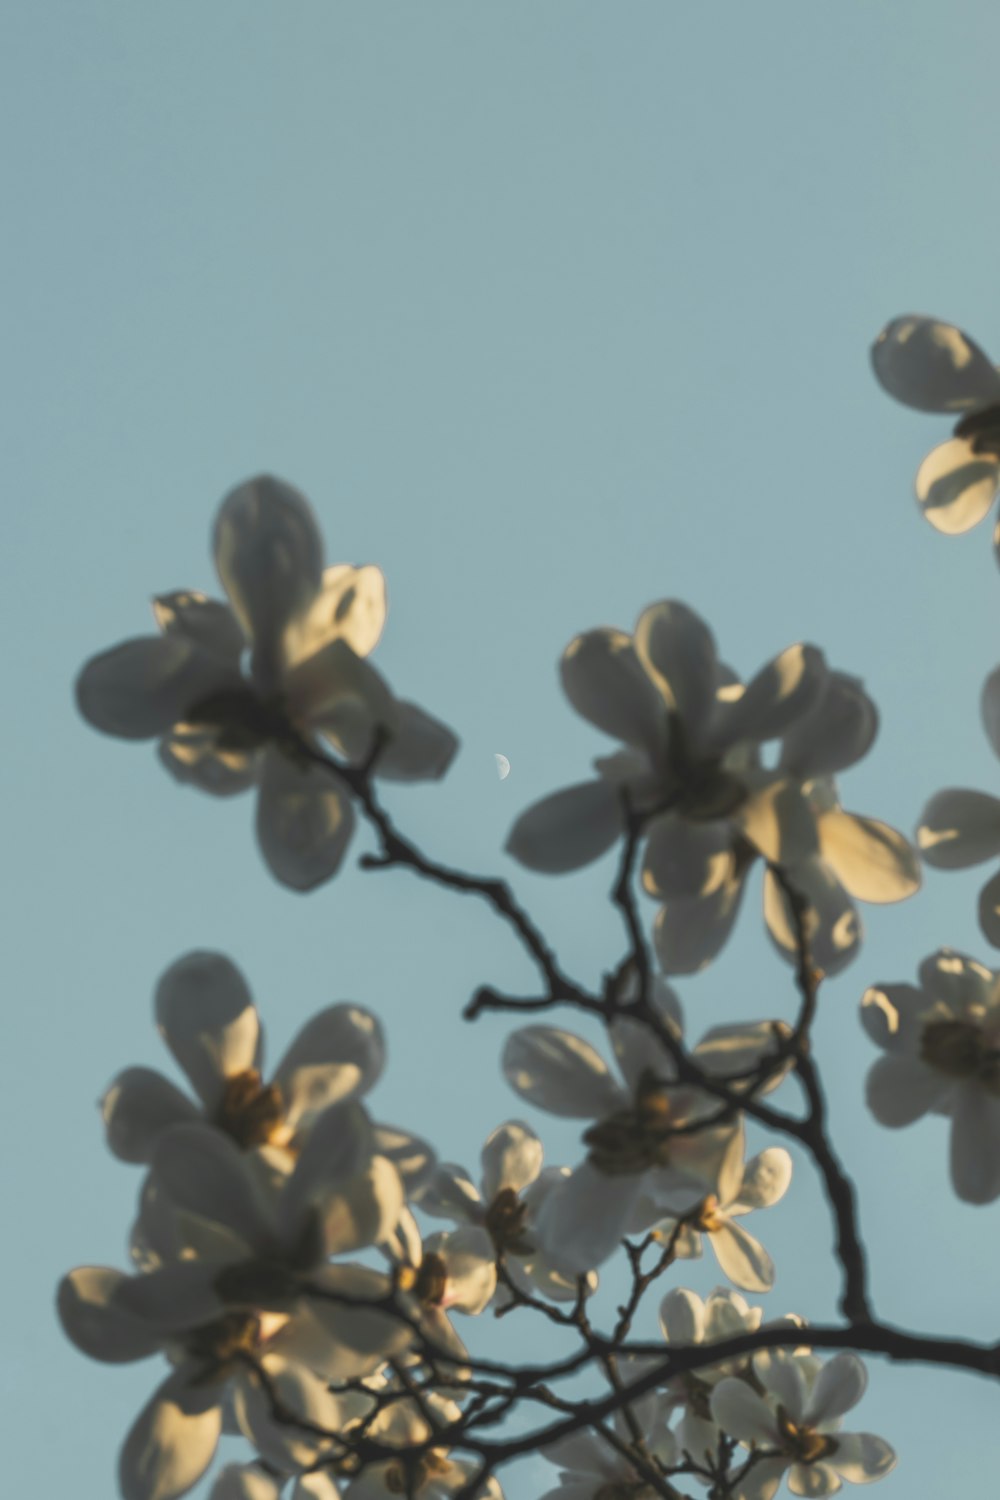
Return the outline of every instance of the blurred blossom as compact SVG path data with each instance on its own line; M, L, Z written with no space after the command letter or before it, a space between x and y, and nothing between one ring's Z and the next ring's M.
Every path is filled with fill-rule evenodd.
M988 1203L1000 1196L1000 976L981 964L950 949L941 949L920 964L918 985L890 984L868 988L861 1002L861 1019L867 1033L886 1053L869 1071L866 1086L867 1104L880 1123L893 1129L909 1125L929 1112L950 1117L950 1173L956 1195L970 1203Z
M159 739L160 759L178 780L223 797L258 785L257 838L274 878L291 889L307 892L330 878L340 866L353 832L354 816L348 792L335 775L304 756L302 747L330 746L354 765L364 763L381 733L387 740L377 760L376 775L403 780L438 778L446 771L458 745L450 730L415 705L396 698L376 670L364 659L376 644L386 616L384 581L377 567L323 566L323 548L314 513L303 495L283 481L262 475L232 490L219 509L213 533L214 561L228 604L188 590L155 598L153 611L162 635L135 637L89 660L78 677L75 691L80 712L97 730L126 739Z
M959 415L953 438L932 449L919 467L915 482L916 496L924 517L938 530L949 535L965 532L987 516L1000 484L1000 372L971 338L955 326L912 313L891 320L877 337L871 352L875 376L891 397L919 411ZM994 534L995 545L1000 543L1000 528Z

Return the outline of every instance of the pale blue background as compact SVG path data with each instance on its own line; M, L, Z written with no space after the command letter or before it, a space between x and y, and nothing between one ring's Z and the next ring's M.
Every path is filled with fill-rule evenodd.
M529 975L511 940L484 908L396 874L344 876L305 899L273 885L253 848L249 798L220 806L169 783L147 748L99 739L74 716L70 682L85 656L150 627L148 596L178 586L214 588L206 541L215 504L233 482L266 468L314 498L334 561L377 561L388 575L392 614L376 660L398 688L457 725L464 749L445 785L387 795L404 829L440 858L511 876L574 972L591 981L619 955L620 924L601 904L613 866L554 882L525 876L498 852L514 813L547 790L578 779L607 744L560 699L554 664L576 630L606 622L628 627L649 600L677 595L709 617L726 658L745 674L795 638L817 641L835 665L864 676L884 713L875 753L841 782L846 805L911 829L928 794L948 783L1000 788L978 720L978 690L1000 655L1000 588L987 525L960 541L939 537L919 519L910 494L912 470L946 425L893 407L870 378L866 347L885 319L901 311L933 312L966 326L1000 359L996 4L608 3L258 3L254 0L153 4L7 0L0 23L4 311L2 392L6 649L3 1392L8 1492L104 1500L122 1433L162 1371L91 1366L62 1340L51 1310L57 1276L75 1262L119 1262L139 1176L105 1154L94 1099L121 1066L165 1062L149 1013L156 976L189 946L221 947L244 967L268 1021L272 1059L313 1008L348 996L378 1008L389 1025L393 1058L374 1105L472 1164L484 1133L521 1107L498 1081L501 1018L463 1027L459 1008L479 980L519 987ZM1000 1336L1000 1209L960 1206L948 1188L941 1121L891 1136L862 1107L863 1076L874 1054L856 1021L866 982L911 978L917 959L945 941L991 960L973 917L981 874L930 875L924 895L902 908L871 909L863 957L824 993L818 1036L840 1148L857 1175L879 1309L916 1327ZM996 1391L974 1378L875 1363L859 1425L886 1434L902 1453L883 1500L986 1492L1000 1462ZM806 1168L783 1205L754 1222L780 1267L768 1312L832 1313L828 1220ZM691 1022L789 1012L791 977L762 939L756 890L723 962L680 988ZM508 1321L500 1348L545 1352L529 1325ZM556 1474L539 1461L508 1490L531 1500ZM719 1279L709 1265L682 1278L704 1291ZM495 750L514 768L497 782Z

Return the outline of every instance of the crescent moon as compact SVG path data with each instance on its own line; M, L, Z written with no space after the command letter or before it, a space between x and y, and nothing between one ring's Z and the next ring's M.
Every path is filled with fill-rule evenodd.
M499 779L502 780L508 776L510 771L510 763L506 756L496 753L495 758Z

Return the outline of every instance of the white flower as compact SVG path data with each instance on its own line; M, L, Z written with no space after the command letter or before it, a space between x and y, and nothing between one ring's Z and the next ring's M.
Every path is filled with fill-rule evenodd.
M153 1194L144 1196L138 1227L140 1239L154 1248L153 1270L125 1281L115 1292L116 1304L134 1317L156 1326L190 1329L230 1310L294 1311L295 1351L302 1364L333 1381L367 1376L385 1358L411 1341L406 1322L367 1304L389 1295L389 1277L368 1267L327 1261L385 1242L398 1224L403 1207L403 1187L395 1167L375 1152L375 1134L362 1106L352 1102L333 1106L318 1119L291 1172L266 1178L228 1136L199 1124L175 1126L161 1136L155 1148L149 1182Z
M749 1306L743 1297L727 1288L713 1289L704 1301L694 1292L684 1288L675 1288L662 1299L659 1311L660 1328L667 1343L684 1346L699 1346L757 1331L762 1322L762 1308ZM720 1430L712 1416L710 1398L714 1387L724 1378L740 1374L750 1366L750 1354L671 1377L666 1384L665 1397L670 1407L682 1409L683 1413L676 1435L679 1448L699 1463L717 1453ZM802 1321L790 1314L766 1326L799 1325Z
M641 1476L627 1456L603 1442L597 1434L582 1429L542 1449L542 1456L561 1468L560 1484L545 1493L540 1500L617 1500L618 1495L628 1500L644 1500L648 1492ZM643 1435L647 1452L667 1467L677 1461L677 1446L665 1420L667 1405L661 1393L651 1392L630 1403L630 1411ZM632 1444L632 1430L624 1411L617 1411L612 1419L615 1432L621 1443ZM627 1385L629 1377L627 1365L622 1373Z
M454 1311L477 1316L489 1304L496 1287L497 1275L492 1242L484 1228L469 1223L452 1232L438 1232L423 1239L412 1213L404 1207L394 1231L383 1247L397 1270L395 1279L406 1305L416 1317L427 1341L460 1367L468 1352L452 1325L449 1314Z
M821 653L811 645L793 645L762 669L745 689L717 659L715 641L703 620L681 603L663 600L642 612L632 637L616 629L593 630L573 640L561 658L562 687L578 713L629 748L595 762L599 777L544 798L516 819L506 849L530 869L553 873L573 870L601 856L623 834L623 793L633 809L649 817L642 876L646 891L680 914L658 918L654 935L661 964L668 973L695 971L715 957L733 926L746 871L758 856L781 863L805 857L815 846L815 829L793 777L761 767L759 745L782 735L821 695L827 674Z
M896 1453L883 1439L868 1433L841 1433L841 1418L863 1395L867 1382L865 1367L855 1355L843 1352L825 1363L808 1354L775 1350L753 1359L754 1375L764 1390L763 1396L742 1378L725 1378L717 1384L709 1400L713 1419L726 1434L763 1451L766 1456L752 1466L737 1492L737 1500L771 1500L786 1472L791 1493L809 1497L830 1495L840 1490L842 1482L867 1483L884 1476L896 1465Z
M234 1411L241 1430L284 1475L314 1462L328 1445L302 1429L274 1419L257 1377L245 1360L249 1355L264 1369L285 1405L304 1419L336 1433L345 1423L343 1402L331 1394L325 1381L297 1362L295 1319L288 1314L227 1309L202 1288L202 1319L185 1329L151 1316L136 1317L120 1300L122 1290L140 1281L107 1267L79 1267L64 1278L58 1291L58 1311L66 1336L88 1356L109 1363L132 1362L163 1351L176 1367L142 1411L125 1440L119 1459L119 1484L124 1500L176 1500L196 1484L213 1460L227 1409ZM268 1500L267 1490L234 1489L230 1482L227 1497ZM187 1308L195 1308L193 1282L187 1289Z
M214 528L214 561L230 605L184 590L154 600L154 614L163 634L133 638L90 660L77 678L77 702L83 716L100 731L127 739L159 738L161 759L177 778L219 796L259 785L257 836L265 860L277 881L303 892L329 879L337 871L350 841L354 819L349 797L333 775L297 754L297 742L324 738L353 763L363 762L380 730L390 736L375 767L378 775L405 780L440 777L458 747L452 732L414 705L396 699L378 673L363 659L376 643L385 617L384 582L378 568L338 566L324 571L322 542L310 504L297 490L275 478L261 476L234 489L222 502ZM241 670L242 656L250 650L249 676Z
M961 869L1000 857L1000 800L990 794L972 790L949 788L932 797L923 811L917 833L917 842L924 860L935 869ZM992 946L1000 947L1000 872L998 868L980 891L978 916L981 929ZM1000 671L999 667L986 679L981 696L981 718L991 749L1000 758Z
M707 1238L723 1273L737 1286L745 1290L764 1292L774 1287L775 1269L771 1257L761 1244L734 1220L755 1210L771 1206L783 1197L790 1183L792 1171L791 1157L783 1147L771 1147L758 1154L745 1165L731 1157L726 1157L716 1193L708 1196L680 1222L676 1217L659 1218L653 1232L658 1240L673 1241L676 1258L699 1258L702 1254L702 1238Z
M427 1449L409 1466L400 1458L370 1464L342 1490L342 1500L399 1500L400 1495L413 1496L415 1500L446 1500L467 1485L476 1472L476 1462L452 1458L444 1445ZM429 1423L412 1401L404 1398L383 1406L366 1428L366 1436L385 1445L402 1449L425 1442L433 1434ZM461 1414L460 1408L452 1401L431 1392L424 1397L423 1406L445 1432L448 1424L457 1422ZM475 1500L504 1500L500 1485L492 1477L475 1491ZM315 1500L337 1500L337 1496L318 1489ZM301 1497L293 1494L293 1500L307 1500L314 1492L305 1490Z
M951 1116L950 1165L952 1183L959 1198L972 1203L993 1202L1000 1194L1000 975L951 949L942 949L920 964L918 987L898 984L870 987L862 998L861 1017L868 1035L887 1052L869 1071L866 1088L867 1104L881 1124L895 1128L907 1125L929 1112Z
M365 1095L378 1079L384 1065L385 1049L381 1026L373 1014L351 1003L332 1005L311 1019L297 1034L267 1084L262 1077L263 1029L243 974L226 956L208 951L192 951L174 962L159 979L153 1004L158 1031L195 1090L197 1105L157 1071L142 1067L126 1069L113 1080L101 1102L109 1147L121 1161L148 1162L158 1138L171 1126L201 1120L225 1132L243 1149L264 1145L288 1147L294 1158L311 1124L329 1105Z
M954 437L933 449L920 466L914 483L922 513L938 531L949 534L963 533L984 518L994 500L1000 480L1000 373L978 346L958 328L927 317L908 315L892 320L879 335L871 351L876 378L894 399L922 411L960 415Z
M577 1278L565 1275L550 1263L532 1231L533 1220L549 1192L568 1174L563 1168L542 1170L543 1146L537 1135L524 1122L513 1120L499 1126L489 1135L481 1153L481 1191L457 1163L439 1163L428 1183L417 1195L417 1206L425 1213L480 1227L487 1232L495 1255L503 1254L506 1271L518 1289L528 1294L539 1293L553 1300L573 1300L577 1294ZM496 1294L497 1305L503 1305L510 1297L501 1286ZM590 1290L596 1289L597 1276L591 1273L588 1280Z
M677 1133L680 1128L718 1109L717 1102L703 1092L676 1085L673 1061L647 1028L633 1021L617 1021L611 1031L622 1079L618 1080L595 1049L575 1034L541 1024L523 1028L509 1036L502 1059L506 1079L525 1100L560 1116L595 1121L584 1133L588 1158L554 1186L535 1216L534 1231L550 1262L566 1274L581 1275L608 1259L631 1224L641 1202L654 1204L658 1215L690 1210L729 1176L731 1161L743 1162L743 1121ZM714 1028L694 1050L694 1058L717 1075L747 1071L775 1045L773 1033L759 1024ZM661 982L654 997L666 1025L679 1025L676 997Z

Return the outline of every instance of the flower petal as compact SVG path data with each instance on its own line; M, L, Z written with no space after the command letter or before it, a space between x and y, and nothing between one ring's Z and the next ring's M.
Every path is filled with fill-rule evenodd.
M963 868L1000 856L1000 800L986 794L971 790L950 788L937 793L925 806L917 832L917 842L923 858L931 866L942 869Z
M957 1196L966 1202L980 1204L993 1202L1000 1194L1000 1100L973 1083L966 1083L956 1091L950 1139L950 1166L952 1183Z
M127 1436L119 1457L118 1476L123 1500L177 1500L197 1483L213 1459L221 1430L218 1388L192 1386L189 1382L189 1371L182 1368L163 1383L140 1414Z
M273 1081L281 1090L287 1122L294 1127L336 1103L366 1094L381 1075L385 1059L385 1045L381 1024L371 1012L350 1003L341 1003L327 1008L311 1018L296 1035L274 1073Z
M835 1356L824 1364L811 1391L806 1410L806 1420L811 1424L827 1423L842 1416L861 1400L867 1388L868 1378L864 1364L856 1355L846 1352Z
M148 1068L134 1067L125 1070L116 1076L102 1097L101 1108L109 1149L121 1160L133 1163L148 1162L157 1137L166 1129L175 1124L192 1122L199 1118L199 1112L189 1099L157 1072Z
M841 971L856 955L861 942L862 928L853 904L832 870L820 858L804 862L786 873L794 886L807 899L806 926L811 962L826 975L833 975ZM772 873L767 870L764 885L764 913L769 932L780 952L791 962L797 961L797 930L785 895Z
M827 668L822 652L811 645L800 643L788 648L766 665L750 682L741 696L725 706L716 737L720 745L732 745L740 741L763 742L779 737L820 701L826 688Z
M779 765L804 778L831 775L853 765L864 755L875 739L878 727L878 710L859 680L840 672L830 671L826 690L813 708L790 726L782 741Z
M257 1468L244 1464L228 1464L218 1473L207 1500L279 1500L284 1481L277 1479Z
M449 727L412 702L396 699L396 726L390 739L379 755L375 765L375 773L379 778L404 782L440 779L448 769L459 747L459 739Z
M57 1293L57 1310L63 1330L74 1345L91 1358L109 1363L124 1363L144 1359L159 1351L163 1343L158 1333L147 1325L134 1319L113 1300L115 1292L128 1278L121 1272L107 1267L83 1266L70 1271L61 1281Z
M818 846L816 818L800 786L793 781L768 778L767 782L752 792L734 816L745 837L768 861L783 865L796 864L816 853Z
M980 704L982 724L995 754L1000 758L1000 668L996 668L987 678L982 689Z
M257 838L263 857L275 879L288 888L305 893L330 879L338 870L349 845L356 820L349 799L318 766L300 767L274 747L264 753L256 823Z
M870 1433L848 1433L837 1435L837 1450L825 1461L850 1483L867 1483L882 1477L895 1467L898 1458L891 1446L882 1438Z
M734 828L728 819L695 822L668 812L655 819L649 829L642 866L642 885L647 894L666 900L705 896L717 890L732 872Z
M537 1215L536 1228L541 1247L553 1266L569 1274L580 1275L602 1264L619 1246L643 1183L643 1173L609 1176L598 1170L586 1160L555 1186L545 1199Z
M236 672L193 641L178 635L132 638L88 660L76 681L76 702L81 715L97 730L120 738L142 740L165 734L177 721L183 721L198 703L220 691L245 689Z
M819 833L823 859L828 863L849 894L857 899L878 903L887 903L904 899L919 889L922 880L918 855L901 833L880 821L835 809L820 816Z
M981 930L989 943L995 947L1000 947L1000 870L981 888L978 900L978 915Z
M173 1127L158 1139L153 1154L152 1168L156 1184L161 1186L176 1208L227 1228L252 1249L263 1251L271 1246L273 1235L259 1194L241 1151L230 1137L206 1125L192 1124Z
M331 1438L337 1434L343 1423L340 1402L328 1389L325 1382L309 1370L274 1353L267 1353L260 1362L269 1381L266 1389L254 1371L241 1367L234 1384L234 1410L240 1429L264 1460L285 1474L312 1463L329 1447L329 1441L297 1424L296 1418L329 1431ZM274 1396L282 1406L282 1421L274 1416Z
M869 987L864 993L861 1003L861 1021L868 1035L876 1044L891 1052L911 1051L918 1045L921 1017L931 1006L930 998L922 989L906 984L889 984Z
M650 606L640 615L635 628L635 650L651 679L658 685L667 705L680 717L687 740L696 744L702 740L715 709L718 668L715 642L710 630L697 614L679 601L664 600Z
M394 734L399 726L400 706L381 673L367 660L357 655L344 640L334 640L314 655L301 662L286 675L282 685L289 712L295 720L330 734L349 760L361 760L369 755L377 729Z
M213 548L216 569L235 614L254 648L255 674L266 688L277 680L281 638L290 621L306 613L322 587L322 541L312 509L303 495L289 484L263 474L233 489L223 500L214 523Z
M190 785L207 794L220 797L236 795L248 789L257 779L258 758L255 752L232 748L219 748L217 733L208 727L179 723L158 745L157 754L165 769L181 784Z
M738 1224L728 1221L709 1234L709 1240L723 1272L733 1284L743 1289L758 1292L769 1291L774 1285L775 1269L771 1257L761 1244Z
M522 1121L512 1120L499 1125L487 1139L481 1153L483 1196L490 1203L501 1189L508 1188L518 1192L536 1180L541 1169L544 1151L541 1141L535 1132Z
M953 1083L947 1076L931 1068L918 1057L901 1053L889 1053L875 1061L867 1076L865 1090L868 1107L879 1122L889 1128L904 1128L926 1114Z
M923 516L940 532L951 535L964 533L980 522L986 515L996 497L1000 476L1000 461L989 453L977 452L969 438L955 437L931 450L918 469L915 482L916 496Z
M789 1152L783 1147L769 1147L752 1158L747 1165L737 1197L730 1207L732 1212L744 1212L766 1208L780 1201L785 1194L791 1182L793 1166Z
M671 901L659 910L654 924L653 941L660 964L666 974L689 974L704 968L718 955L733 929L744 888L744 870L736 875L734 866L724 882L705 896Z
M355 1180L368 1168L374 1153L374 1134L371 1121L364 1107L354 1099L333 1105L322 1113L307 1136L298 1157L291 1177L282 1191L278 1208L284 1244L296 1243L316 1208Z
M155 992L154 1009L158 1030L210 1113L221 1105L226 1080L258 1066L262 1041L260 1022L246 981L237 966L222 953L194 950L174 962L160 978Z
M343 639L358 656L367 656L375 647L383 630L387 612L385 580L380 568L372 565L356 567L341 563L324 570L319 591L305 615L293 618L285 632L284 643L285 661L289 667L314 654L335 639Z
M602 1116L622 1105L622 1091L599 1054L585 1041L572 1033L544 1025L534 1025L519 1029L509 1037L503 1052L502 1069L509 1084L522 1098L552 1113L571 1118L593 1118Z
M880 333L872 346L871 355L875 376L886 391L898 401L922 411L941 412L971 411L1000 399L1000 377L982 350L964 333L954 326L926 316L911 314L892 319Z
M193 590L178 590L154 597L152 603L153 615L162 633L191 640L238 671L241 655L248 642L228 605Z
M605 733L656 758L666 733L666 706L639 658L630 637L622 631L611 629L594 629L578 636L567 646L560 663L560 675L563 688L575 710Z
M391 1281L385 1274L363 1265L323 1265L310 1276L311 1285L327 1295L312 1295L309 1300L310 1315L328 1332L333 1341L361 1354L373 1356L379 1363L406 1347L412 1341L412 1331L400 1318L371 1305L391 1297Z
M795 1423L801 1423L804 1419L807 1397L807 1386L803 1365L786 1349L776 1348L756 1356L753 1362L754 1372L767 1392L775 1396Z
M814 1500L837 1493L842 1487L840 1478L830 1464L822 1461L814 1461L808 1464L797 1462L793 1463L788 1473L788 1488L793 1495L809 1497Z
M766 1402L742 1380L728 1376L717 1384L711 1394L710 1403L712 1416L725 1433L740 1440L774 1445L778 1442L778 1433L774 1416Z
M221 1317L226 1309L222 1297L216 1292L214 1282L221 1268L218 1264L194 1260L186 1260L161 1267L146 1274L123 1278L114 1291L114 1307L125 1317L130 1317L161 1333L195 1328Z
M669 1343L677 1345L692 1345L701 1343L705 1335L705 1310L703 1300L695 1293L685 1288L674 1288L661 1301L659 1309L659 1320L664 1339Z
M497 1276L493 1243L488 1233L482 1227L467 1225L453 1231L429 1235L424 1244L425 1254L436 1254L442 1257L448 1270L444 1307L472 1315L482 1313L496 1290Z
M375 1153L388 1159L396 1169L403 1183L408 1198L418 1200L435 1169L437 1161L433 1148L424 1140L398 1127L381 1122L374 1126L374 1147Z
M601 857L623 833L624 825L620 794L605 779L598 779L569 787L540 800L524 811L512 825L504 850L521 864L540 873L556 874L578 869Z

